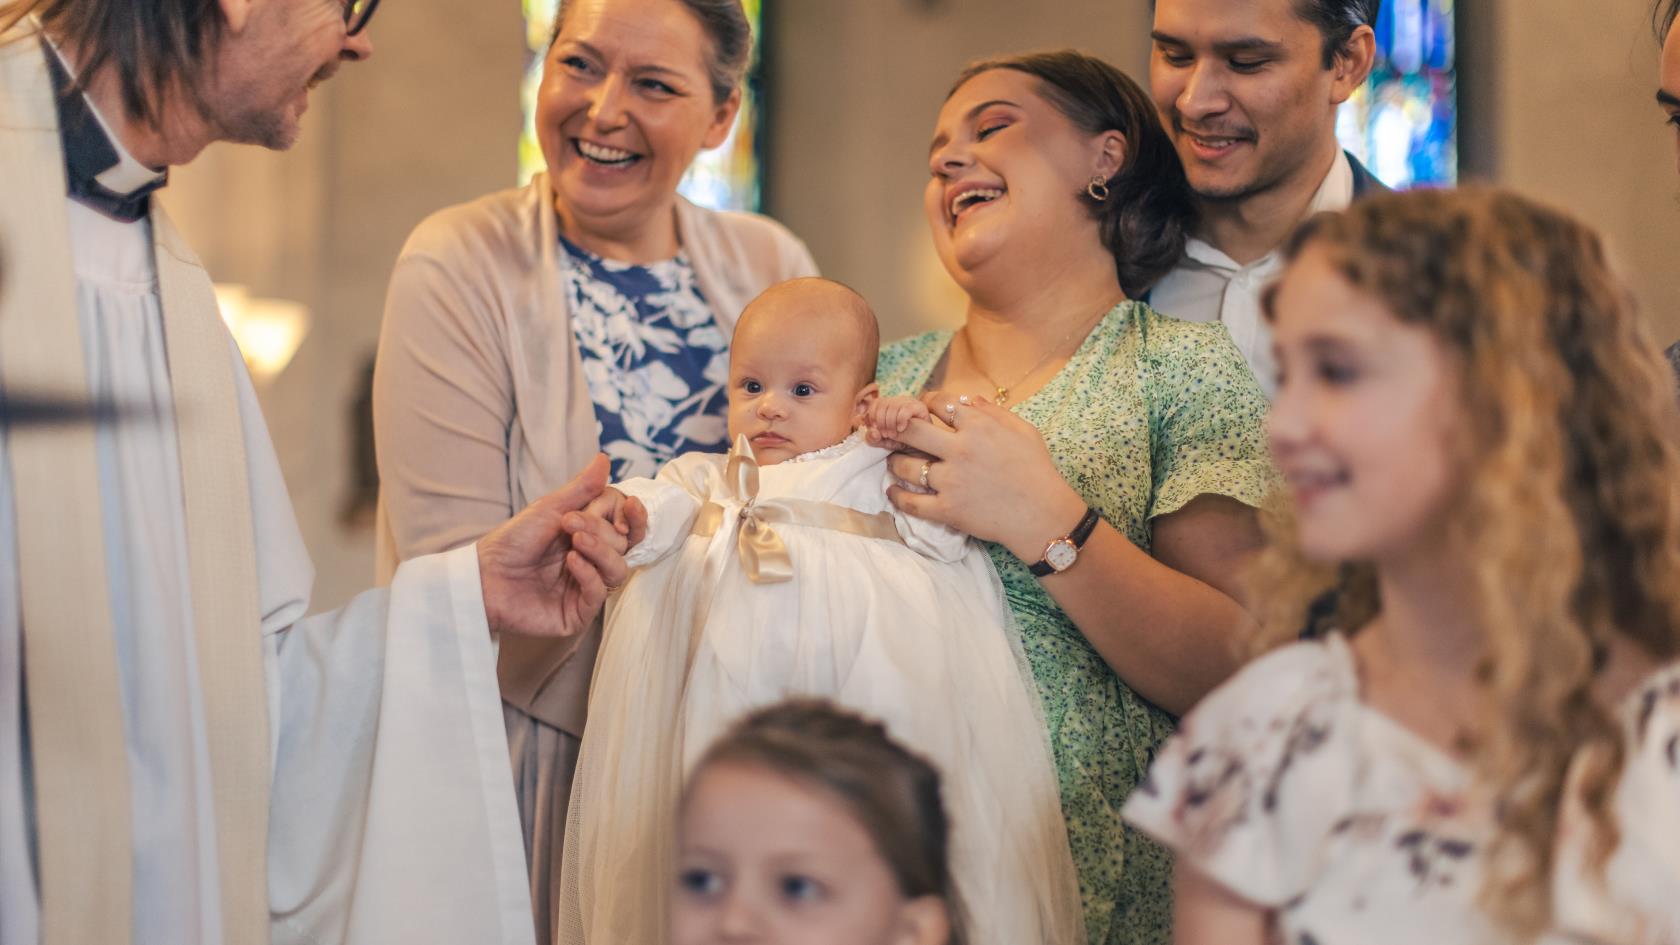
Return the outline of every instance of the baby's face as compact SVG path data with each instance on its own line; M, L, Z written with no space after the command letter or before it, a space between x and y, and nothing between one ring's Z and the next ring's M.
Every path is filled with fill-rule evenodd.
M811 317L789 307L778 306L753 312L736 330L731 352L728 428L731 443L744 434L751 442L757 462L766 466L837 444L850 434L862 404L873 394L873 384L865 387L859 361L875 355L858 351L862 341L847 318Z
M915 938L906 933L906 901L869 833L834 796L758 767L726 762L703 769L686 802L679 829L679 870L671 917L672 945L719 945L730 942L754 942L760 945L901 945Z

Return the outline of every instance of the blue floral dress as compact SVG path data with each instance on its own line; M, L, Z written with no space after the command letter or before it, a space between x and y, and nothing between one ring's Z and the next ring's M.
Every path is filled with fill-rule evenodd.
M672 259L646 265L619 263L596 255L561 237L562 250L568 259L561 279L596 417L601 450L610 458L613 480L652 477L665 462L684 451L725 452L727 448L726 418L729 339L699 288L692 265L684 251Z

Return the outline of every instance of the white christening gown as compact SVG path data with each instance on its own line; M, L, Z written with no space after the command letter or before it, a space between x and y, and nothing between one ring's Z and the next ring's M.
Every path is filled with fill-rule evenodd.
M888 453L854 436L833 447L758 469L743 439L731 455L685 453L651 479L617 485L649 508L649 534L627 557L636 573L609 604L565 840L559 941L573 945L657 945L667 940L666 919L675 878L675 813L683 777L712 741L744 712L794 696L821 696L884 722L894 736L938 765L953 832L953 871L974 945L1084 942L1080 904L1043 717L995 571L983 549L959 532L897 512L886 498Z

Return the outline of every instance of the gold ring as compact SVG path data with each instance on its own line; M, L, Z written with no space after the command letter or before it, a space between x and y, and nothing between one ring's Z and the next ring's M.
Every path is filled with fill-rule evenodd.
M926 461L921 468L919 476L919 484L922 489L931 491L929 484L929 477L932 461Z

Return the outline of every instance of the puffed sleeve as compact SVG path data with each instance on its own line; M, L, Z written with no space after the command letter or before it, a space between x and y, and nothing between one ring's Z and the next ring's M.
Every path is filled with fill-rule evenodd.
M960 560L967 552L970 539L967 534L938 523L906 513L888 503L888 509L906 545L918 553L942 562L949 563ZM888 472L882 482L883 492L898 481Z
M616 483L613 487L628 497L638 498L648 510L647 536L625 555L627 567L638 568L655 563L683 543L692 529L696 516L718 479L718 469L723 457L714 454L688 453L677 457L663 467L654 479L636 478Z
M1348 709L1357 705L1357 690L1339 638L1289 645L1254 662L1210 695L1184 719L1179 731L1162 746L1143 783L1133 792L1122 812L1127 821L1172 850L1177 857L1244 899L1265 907L1280 906L1309 888L1321 869L1330 838L1350 807L1357 760L1354 751L1355 726Z
M1611 798L1611 815L1618 828L1618 840L1601 872L1593 868L1592 841L1597 835L1594 822L1582 802L1579 787L1582 777L1609 752L1584 751L1573 766L1560 817L1553 894L1559 929L1580 940L1648 945L1680 944L1680 664L1657 673L1634 693L1623 711L1625 761Z
M1148 515L1152 519L1176 512L1198 496L1208 494L1222 495L1259 508L1275 482L1263 432L1268 404L1252 372L1223 326L1217 323L1189 323L1155 316L1143 362L1151 415L1152 492Z

